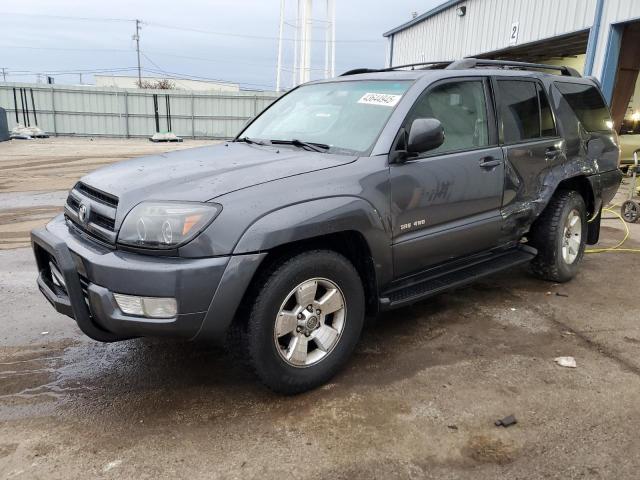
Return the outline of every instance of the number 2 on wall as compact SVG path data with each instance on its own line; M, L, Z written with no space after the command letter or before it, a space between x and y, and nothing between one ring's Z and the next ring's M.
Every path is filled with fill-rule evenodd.
M510 45L513 45L517 43L518 38L519 26L519 22L514 22L511 27L509 42Z

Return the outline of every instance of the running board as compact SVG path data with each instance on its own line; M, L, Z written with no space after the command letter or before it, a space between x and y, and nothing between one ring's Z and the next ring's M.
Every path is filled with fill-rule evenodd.
M379 301L381 310L386 310L401 307L412 303L467 284L472 283L479 279L515 266L529 262L536 256L537 252L534 248L521 244L514 248L507 250L470 258L464 263L457 263L432 269L420 275L414 276L407 280L399 282L386 291L382 293Z

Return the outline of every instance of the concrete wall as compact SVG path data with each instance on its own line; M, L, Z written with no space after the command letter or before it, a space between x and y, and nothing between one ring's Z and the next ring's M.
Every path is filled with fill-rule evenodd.
M157 93L159 97L160 131L166 131L165 106L165 95L169 95L172 118L172 130L176 135L187 138L230 138L236 135L243 125L278 97L275 92L247 92L212 93L156 90L125 89L14 83L0 83L0 106L6 109L10 129L16 124L13 90L16 89L20 123L23 123L19 88L27 88L32 126L34 121L30 93L33 89L39 127L51 134L66 135L135 137L149 137L155 132L153 94Z
M168 80L174 84L176 89L192 91L212 91L235 92L240 90L239 85L230 83L205 81L184 79L180 79L157 77L142 77L142 81L156 82L160 80ZM138 88L138 76L103 75L94 75L96 87L109 87L134 89Z

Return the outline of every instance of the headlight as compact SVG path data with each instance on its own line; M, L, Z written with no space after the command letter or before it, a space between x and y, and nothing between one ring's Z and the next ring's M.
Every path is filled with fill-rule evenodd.
M119 232L118 243L132 246L162 249L170 249L186 243L191 240L199 233L223 210L221 205L210 203L147 202L142 202L133 208L126 216Z

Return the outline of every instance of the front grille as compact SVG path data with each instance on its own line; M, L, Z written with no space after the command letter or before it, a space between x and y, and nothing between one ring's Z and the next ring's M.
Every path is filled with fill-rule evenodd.
M114 231L115 227L115 220L103 215L96 213L92 213L92 219L95 224L100 226L110 231Z
M74 188L90 198L113 208L117 208L118 204L118 198L89 186L82 183L78 182Z
M118 198L110 194L101 191L80 182L79 181L70 192L65 207L65 216L77 229L98 241L110 245L115 244L116 234L116 228L115 221L118 202ZM80 213L82 205L87 208L87 215L82 221L80 218Z
M68 196L67 201L67 203L76 213L79 208L79 204L78 200L77 200L71 196Z

